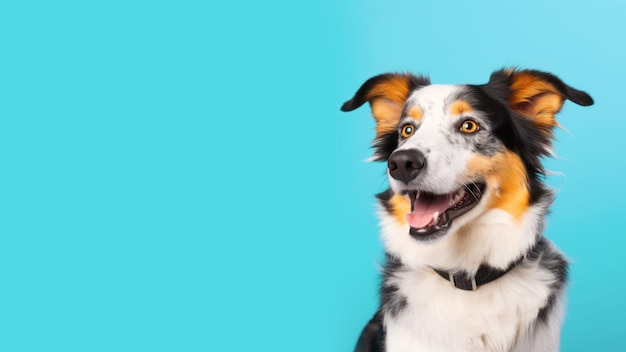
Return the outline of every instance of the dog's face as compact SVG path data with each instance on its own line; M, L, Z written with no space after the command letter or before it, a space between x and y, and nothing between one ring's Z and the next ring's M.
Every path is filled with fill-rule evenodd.
M542 169L539 158L549 153L553 127L558 125L554 117L567 98L581 105L589 105L593 102L587 94L569 87L552 74L536 71L501 70L493 73L489 82L484 85L431 85L427 78L405 74L388 74L377 76L367 81L351 100L345 103L341 110L348 111L355 109L368 101L377 122L374 160L387 161L391 193L382 201L390 216L415 239L421 241L430 241L456 231L469 222L492 209L499 209L509 214L512 219L520 219L530 206L539 199L545 190L539 179Z

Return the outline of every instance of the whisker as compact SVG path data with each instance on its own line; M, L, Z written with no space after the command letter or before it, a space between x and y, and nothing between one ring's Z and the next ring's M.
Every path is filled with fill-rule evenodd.
M479 197L475 194L474 193L470 187L469 188L467 184L464 184L463 187L471 194L475 201L478 201L479 199ZM481 190L480 189L477 184L473 181L471 181L471 184L475 186L477 190Z

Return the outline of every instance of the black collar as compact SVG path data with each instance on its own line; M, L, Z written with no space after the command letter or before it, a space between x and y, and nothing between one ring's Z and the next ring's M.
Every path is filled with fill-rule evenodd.
M480 266L475 276L470 277L468 273L464 271L456 272L447 272L433 268L433 270L443 278L449 281L454 286L459 289L469 291L475 291L481 286L497 279L501 277L513 269L519 264L523 262L527 255L523 255L522 257L511 263L505 270L497 269L485 264Z

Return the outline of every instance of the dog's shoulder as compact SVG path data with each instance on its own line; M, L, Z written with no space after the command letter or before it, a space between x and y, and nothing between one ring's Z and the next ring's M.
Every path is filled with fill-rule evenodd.
M383 321L383 313L379 310L367 324L362 331L356 345L355 352L385 352L385 331Z

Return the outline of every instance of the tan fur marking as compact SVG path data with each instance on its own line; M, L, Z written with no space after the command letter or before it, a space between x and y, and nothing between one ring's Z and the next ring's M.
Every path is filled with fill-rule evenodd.
M373 87L368 93L367 98L368 100L374 98L381 97L385 97L393 101L398 104L403 104L407 97L409 92L409 75L394 75L385 81Z
M468 177L472 178L478 176L485 178L489 186L492 187L493 194L488 207L501 209L512 215L519 222L528 208L530 195L527 186L527 175L523 163L517 154L507 150L490 157L484 156L476 156L469 162L467 167Z
M394 194L390 201L391 206L392 210L392 214L398 223L402 224L406 224L406 215L411 212L411 206L409 198L407 196L403 196L396 194Z
M464 113L472 112L474 110L473 109L469 103L463 100L458 100L451 104L451 105L449 109L449 113L452 115L460 115Z
M377 124L376 129L376 139L384 134L395 130L402 113L402 108L409 94L409 75L396 75L373 87L368 93L366 98L370 101L372 112Z
M407 113L408 116L417 121L421 120L422 118L423 113L421 109L418 107L414 106L409 109Z
M554 116L559 112L564 102L564 98L560 92L551 84L529 73L521 72L519 73L513 73L511 88L512 93L509 99L509 102L514 110L530 118L536 126L540 127L543 132L550 134L553 127L559 125Z
M532 117L534 122L537 126L542 127L544 131L558 125L558 123L554 116L560 110L564 100L560 95L552 94L545 94L534 97L532 104L526 112L526 113Z
M385 98L377 98L370 101L372 112L376 120L376 138L377 138L396 129L398 122L402 113L402 105L397 104L390 100Z

